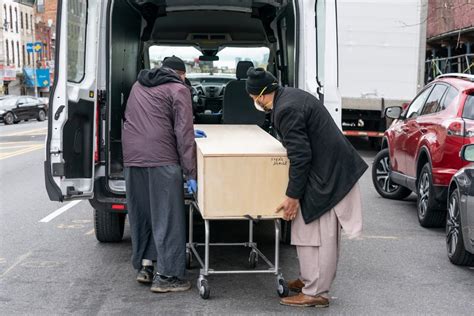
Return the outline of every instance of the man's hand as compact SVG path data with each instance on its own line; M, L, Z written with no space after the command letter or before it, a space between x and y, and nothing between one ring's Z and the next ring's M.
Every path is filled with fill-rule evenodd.
M197 192L197 184L196 180L192 179L191 179L187 181L187 185L188 193L191 194L196 194Z
M281 211L285 212L284 213L282 218L287 221L292 221L296 217L298 210L300 206L299 204L299 200L288 197L286 197L282 204L278 207L276 211L277 213Z

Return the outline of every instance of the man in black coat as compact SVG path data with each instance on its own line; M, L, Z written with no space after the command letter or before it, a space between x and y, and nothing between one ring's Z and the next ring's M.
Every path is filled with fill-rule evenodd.
M329 290L335 276L338 257L341 225L350 238L357 237L362 232L362 215L360 194L358 181L368 167L357 152L344 136L323 104L315 96L302 90L279 86L275 76L261 68L251 68L248 72L246 87L258 110L271 113L274 130L286 149L290 163L289 180L285 199L276 211L283 211L284 220L292 221L292 244L296 245L300 264L300 278L289 283L289 288L301 294L282 299L281 304L293 306L312 306L325 307L329 306Z

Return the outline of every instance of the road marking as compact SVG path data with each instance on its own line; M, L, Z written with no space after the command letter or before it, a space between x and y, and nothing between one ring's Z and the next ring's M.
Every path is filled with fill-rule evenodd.
M22 255L7 269L0 275L0 279L1 279L13 269L32 254L32 252L30 251Z
M94 234L95 230L96 229L93 229L85 233L85 235L90 235Z
M1 153L0 156L0 160L2 160L20 155L34 151L44 148L44 144L35 144L37 145L32 145L24 149L21 149L16 151L5 153Z
M41 135L42 132L47 132L47 127L42 127L44 128L40 128L24 131L18 132L2 135L0 135L1 136L14 136L31 135Z
M46 223L50 221L56 217L60 215L68 210L83 201L79 200L77 200L75 201L70 202L57 210L53 212L39 221L40 222Z

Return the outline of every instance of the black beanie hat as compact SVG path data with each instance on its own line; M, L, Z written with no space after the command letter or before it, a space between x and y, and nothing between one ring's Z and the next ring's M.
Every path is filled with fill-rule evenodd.
M173 55L174 56L169 57L165 57L162 62L162 67L166 67L171 69L180 71L185 72L186 72L186 69L184 61L178 57Z
M252 68L254 67L248 69L247 74L248 77L246 81L246 89L249 94L255 95L266 94L270 93L274 91L279 87L277 79L269 72L262 68Z

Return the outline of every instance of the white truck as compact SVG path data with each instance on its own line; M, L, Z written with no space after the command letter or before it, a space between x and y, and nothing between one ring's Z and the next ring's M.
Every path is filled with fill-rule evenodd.
M342 127L346 136L368 136L374 145L378 145L385 130L388 126L384 114L384 108L396 105L401 106L412 99L420 88L424 87L424 66L426 46L426 21L428 1L424 0L387 0L381 1L371 0L342 0L337 2L339 63L339 89L341 96L342 120Z

